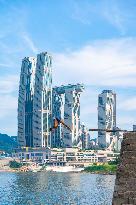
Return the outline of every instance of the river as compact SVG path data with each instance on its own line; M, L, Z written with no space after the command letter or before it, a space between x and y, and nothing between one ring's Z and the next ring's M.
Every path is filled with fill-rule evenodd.
M4 173L0 172L0 205L111 205L112 198L114 186L115 176L113 175L101 175L86 173L53 173L49 172L27 173Z

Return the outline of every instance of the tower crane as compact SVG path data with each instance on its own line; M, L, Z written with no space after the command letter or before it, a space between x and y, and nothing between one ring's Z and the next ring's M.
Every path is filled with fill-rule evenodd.
M69 126L65 124L63 120L58 118L55 118L53 121L53 127L49 129L51 130L49 131L53 131L53 130L58 128L59 124L61 124L65 127L72 132L72 130Z
M61 124L65 127L72 132L72 130L69 126L65 124L63 120L56 117L53 121L53 126L54 127L50 128L50 132L51 131L58 128L59 124ZM92 129L88 129L88 131L94 131L92 132L96 131L97 133L97 131L112 132L112 133L119 132L129 132L127 130L117 129L98 129L90 128ZM132 132L134 131L129 131Z
M66 124L65 124L63 120L56 117L53 121L53 126L54 127L50 128L50 132L51 131L58 128L59 124L61 124L65 127L72 132L72 128L70 127ZM89 131L96 132L94 131L98 132L99 131L112 133L121 132L133 132L135 131L131 131L120 129L96 129L92 128L87 130Z

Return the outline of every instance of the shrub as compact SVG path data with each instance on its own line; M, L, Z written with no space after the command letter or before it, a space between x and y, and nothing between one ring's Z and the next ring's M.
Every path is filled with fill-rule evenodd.
M120 161L119 157L115 157L117 158L113 161L109 161L108 164L111 165L117 165L121 162Z
M98 172L103 173L107 173L108 171L108 173L112 172L116 172L117 168L117 165L114 165L104 164L102 165L93 165L85 168L84 170L88 172L96 172L97 173Z
M22 163L20 163L14 160L15 161L10 161L9 164L10 168L18 168L22 167Z

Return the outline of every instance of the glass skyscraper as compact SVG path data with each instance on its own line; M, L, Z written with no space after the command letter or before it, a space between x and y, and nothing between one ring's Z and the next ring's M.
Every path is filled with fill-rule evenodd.
M25 147L51 147L51 135L50 130L52 119L51 114L52 116L52 58L46 51L37 55L37 58L29 57L23 59L22 62L19 87L18 108L18 142L20 146Z

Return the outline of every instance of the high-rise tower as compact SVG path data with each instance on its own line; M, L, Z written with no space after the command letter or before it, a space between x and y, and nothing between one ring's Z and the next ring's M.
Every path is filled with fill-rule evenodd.
M37 55L36 73L35 76L35 87L34 106L34 120L33 118L34 125L33 130L34 128L34 147L39 146L46 147L50 147L51 145L51 135L50 131L51 125L52 103L52 59L50 55L46 52L45 53L41 53Z
M19 94L18 103L18 141L20 146L31 147L51 147L51 136L50 129L51 125L52 103L52 59L50 55L46 52L37 55L37 58L23 58L22 65L20 77Z
M98 129L114 129L116 126L116 94L111 90L105 90L99 95L98 100ZM99 131L98 134L98 145L101 147L105 148L109 146L111 142L113 133L107 133L103 131Z
M27 57L22 60L21 72L20 77L19 91L18 102L18 141L19 145L23 147L25 146L32 147L33 145L33 105L34 95L35 79L36 63L36 59L32 57Z
M64 86L59 86L61 87L54 87L52 91L52 103L53 101L52 106L52 113L53 119L56 118L60 119L64 119L64 112L65 96L65 91ZM58 126L58 128L53 131L52 134L52 147L62 147L64 134L63 127L64 126L60 123Z
M53 134L54 144L61 145L63 147L70 147L77 146L79 142L80 119L80 95L82 91L83 93L84 87L84 86L80 84L73 85L69 84L69 85L57 87L53 89L53 115L54 119L56 117L63 119L64 119L65 124L69 126L72 130L72 132L66 128L61 125L55 130Z

